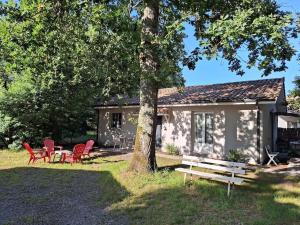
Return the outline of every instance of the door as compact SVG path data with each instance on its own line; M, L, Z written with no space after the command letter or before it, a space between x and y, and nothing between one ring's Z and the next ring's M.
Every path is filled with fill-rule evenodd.
M213 114L211 113L198 112L194 114L194 151L195 153L206 154L213 151Z
M156 147L161 147L162 145L162 116L157 116L157 120L156 133Z

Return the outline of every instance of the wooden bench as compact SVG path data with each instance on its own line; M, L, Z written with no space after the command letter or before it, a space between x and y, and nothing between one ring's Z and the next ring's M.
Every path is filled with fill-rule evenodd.
M176 171L185 173L184 178L184 184L186 181L186 175L188 174L192 175L196 175L206 179L214 180L222 182L228 183L228 188L227 195L230 196L231 185L235 184L238 185L242 184L244 179L234 176L241 174L243 175L247 172L242 168L245 168L247 164L243 163L233 162L213 159L190 156L184 155L183 157L182 164L190 166L189 168L177 168ZM202 168L210 171L207 172L203 172L191 169L194 167ZM217 174L210 170L226 173L228 174Z

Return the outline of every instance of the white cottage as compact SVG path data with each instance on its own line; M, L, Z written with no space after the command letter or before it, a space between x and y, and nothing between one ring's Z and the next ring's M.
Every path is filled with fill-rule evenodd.
M263 161L265 156L264 151L264 146L267 145L275 146L277 131L277 123L272 116L275 113L286 113L286 100L284 84L284 79L280 78L218 84L193 86L185 87L182 92L175 88L165 88L159 90L157 135L157 146L164 150L167 144L176 145L182 154L187 154L191 155L200 154L204 154L208 157L215 158L224 158L230 149L236 149L241 151L246 155L252 163L256 162L259 163ZM113 146L120 136L128 138L134 138L136 127L134 121L138 118L139 104L139 98L124 98L124 104L120 105L115 99L96 105L99 114L98 129L98 142L106 146Z

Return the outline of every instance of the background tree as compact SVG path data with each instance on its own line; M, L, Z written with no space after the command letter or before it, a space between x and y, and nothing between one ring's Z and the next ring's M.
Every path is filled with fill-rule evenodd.
M288 98L287 96L288 108L289 110L299 112L300 110L300 77L298 76L296 76L294 82L295 86L293 90L289 93Z
M137 44L140 37L134 30L136 25L126 12L127 5L117 7L112 3L97 3L93 1L69 1L65 0L45 1L36 1L24 0L19 2L10 1L6 3L0 3L0 75L0 101L1 123L10 120L3 132L19 145L23 139L30 139L34 142L41 143L41 139L46 136L51 136L57 140L61 139L63 134L80 132L87 119L93 115L93 106L96 100L105 98L111 94L134 93L137 89L139 67L138 63Z
M52 136L55 140L59 140L67 134L79 133L86 122L93 114L93 106L96 101L102 101L111 96L132 95L138 91L140 76L139 54L141 50L141 29L138 10L134 10L131 4L128 5L128 1L79 1L57 0L23 0L0 3L0 123L5 125L1 131L19 146L24 139L28 139L32 142L41 143L41 139L46 136ZM160 81L166 86L184 84L178 62L183 55L182 36L170 35L172 42L162 42L157 53L161 59L166 59L161 64L159 74ZM160 25L167 26L169 21L173 20L172 15L165 13Z
M160 43L172 43L173 38L168 38L175 33L183 33L182 23L186 22L195 27L195 35L200 45L187 57L183 59L183 63L191 69L195 68L197 61L202 59L223 58L228 61L229 69L240 75L244 74L243 67L251 68L256 67L266 76L273 72L286 70L286 61L291 59L295 52L288 39L296 36L296 30L293 26L293 19L291 13L280 10L278 3L273 0L244 0L212 1L208 0L200 1L177 1L143 0L141 5L137 12L141 13L141 41L140 64L141 69L140 94L140 110L133 158L131 164L131 169L138 171L156 171L155 148L155 132L157 112L157 92L160 87L160 67L164 59L159 57ZM162 22L166 15L172 15L172 19L168 20L169 26ZM239 54L239 50L246 50L247 54L244 60Z

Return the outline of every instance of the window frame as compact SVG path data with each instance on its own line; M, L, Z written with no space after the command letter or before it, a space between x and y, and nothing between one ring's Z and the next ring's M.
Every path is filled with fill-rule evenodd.
M195 142L197 139L197 143L203 145L213 145L214 143L214 133L215 127L214 114L213 112L194 112L194 128ZM201 114L202 115L202 119L204 119L201 124L202 136L202 138L198 138L197 133L198 133L197 131L198 125L196 120L196 116ZM208 132L207 124L208 124L206 120L207 119L207 115L210 115L212 123L210 127L211 127L211 142L210 141L209 142L207 137L210 135Z
M111 128L119 129L122 128L122 116L123 116L122 112L113 112L115 113L111 113Z

